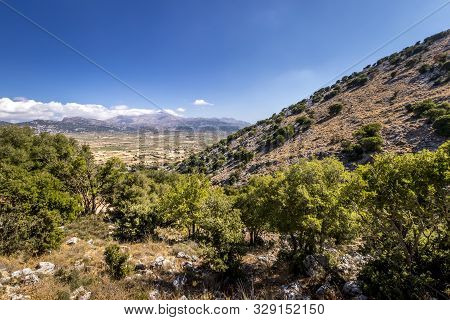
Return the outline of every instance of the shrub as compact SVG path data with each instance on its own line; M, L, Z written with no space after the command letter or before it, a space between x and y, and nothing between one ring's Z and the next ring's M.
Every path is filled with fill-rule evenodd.
M378 135L380 130L381 130L381 124L379 123L372 123L365 125L360 128L355 132L354 131L354 136L358 138L371 137L377 136Z
M343 107L344 106L340 103L335 103L337 104L333 104L328 107L328 111L330 116L334 116L338 114L342 111Z
M249 162L253 159L254 155L254 153L242 147L239 147L237 151L233 154L233 158L238 161L242 162L245 164Z
M379 136L375 136L371 137L366 137L359 140L359 144L364 151L367 152L372 152L381 151L381 147L383 142L383 139Z
M369 153L379 151L381 151L381 147L383 143L383 140L379 133L381 129L381 124L377 123L371 123L361 127L352 134L357 139L357 143L353 144L348 141L343 142L342 147L342 151L346 154L350 161L354 161L362 159L364 153Z
M296 117L296 124L303 127L305 129L309 128L313 122L313 120L307 116L303 116L305 115L301 116L300 115L297 119Z
M271 191L270 186L271 178L268 176L257 176L251 178L248 184L240 189L240 191L236 201L236 207L240 209L242 221L249 232L250 236L250 244L254 245L261 235L261 233L269 228L269 223L267 215L267 199Z
M302 112L306 109L306 102L302 101L290 106L289 109L292 113L293 115L298 114Z
M433 128L437 131L437 133L445 137L449 137L450 135L450 114L439 116L433 124Z
M131 269L127 262L129 257L127 253L122 253L118 245L110 245L105 249L104 256L108 268L107 270L110 275L113 279L119 280L123 278L130 273Z
M192 175L181 175L178 180L165 191L161 198L160 205L160 211L163 215L163 218L166 223L179 227L187 229L189 237L195 238L196 236L198 223L204 214L202 210L203 204L207 197L211 187L211 183L205 176L194 174Z
M420 66L418 70L421 74L429 72L432 68L431 66L427 64L424 64Z
M368 82L369 79L368 79L367 75L363 74L360 74L351 80L348 84L349 87L360 87L364 85Z
M447 101L438 104L428 99L423 101L412 104L409 104L405 106L408 111L413 112L417 116L422 117L426 117L429 122L433 123L433 127L439 135L446 137L450 136L449 129L450 105Z
M326 94L325 93L324 99L325 101L330 99L334 97L340 93L340 87L337 87L335 88Z
M373 164L362 166L356 172L364 180L361 196L353 198L360 202L364 212L366 249L375 259L366 266L360 277L365 281L369 293L378 298L391 298L402 299L440 297L445 296L446 282L450 275L448 241L448 225L447 216L450 157L450 143L448 142L439 148L437 152L424 151L414 154L395 155L387 154L376 156Z
M242 232L243 227L238 210L234 209L232 203L228 197L224 195L222 189L214 188L209 194L202 206L202 211L205 213L199 221L199 233L198 238L203 245L205 259L211 268L216 271L232 273L236 271L240 264L240 258L243 252L242 244L244 239Z
M280 171L275 175L268 191L266 208L272 227L284 236L289 237L291 251L290 256L299 255L304 257L309 254L314 254L321 251L325 243L332 243L338 239L342 241L354 237L352 211L348 209L340 201L345 198L340 196L348 177L342 163L332 158L323 160L301 161L297 164L284 171Z

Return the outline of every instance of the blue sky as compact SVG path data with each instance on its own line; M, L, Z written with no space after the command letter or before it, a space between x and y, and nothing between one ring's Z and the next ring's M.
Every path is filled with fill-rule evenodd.
M0 98L24 97L44 104L51 101L60 102L62 110L70 102L78 105L120 106L117 110L155 108L149 102L109 76L6 7L1 1L6 2L88 56L160 106L188 116L227 116L249 121L262 119L290 104L308 96L344 70L448 1L437 0L367 1L323 1L263 0L235 1L195 0L185 1L45 0L0 0L0 71ZM448 29L450 25L450 5L447 6L350 71L358 70L382 57L435 33ZM203 100L214 105L195 105L194 100Z

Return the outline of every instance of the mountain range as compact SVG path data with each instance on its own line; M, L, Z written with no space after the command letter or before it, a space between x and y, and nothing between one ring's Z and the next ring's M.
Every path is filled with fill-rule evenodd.
M65 118L60 121L48 120L35 120L27 122L18 123L19 126L28 126L39 132L68 133L83 132L127 132L141 130L171 130L215 131L234 132L249 125L249 123L231 118L192 118L177 116L162 111L151 114L136 116L119 116L106 120L99 120L76 117ZM8 125L8 122L0 121L0 125Z

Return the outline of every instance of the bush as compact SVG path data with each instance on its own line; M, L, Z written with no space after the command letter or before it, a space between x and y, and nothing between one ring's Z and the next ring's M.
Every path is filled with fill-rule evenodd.
M348 85L350 88L355 87L360 87L364 85L368 82L369 78L364 74L360 74L351 80L348 84Z
M450 143L448 142L439 148L437 152L423 151L416 154L393 155L387 154L376 156L373 164L362 166L355 172L362 177L363 182L361 195L353 198L358 201L364 212L363 219L367 227L365 231L366 249L375 259L366 266L361 276L371 294L378 298L393 298L402 299L440 297L445 296L446 284L450 275L448 242L449 238L447 214L450 158Z
M379 133L381 129L381 124L379 123L371 123L366 125L365 125L358 129L353 135L358 138L373 137L379 135Z
M240 209L241 213L241 218L250 235L250 244L253 246L260 237L262 232L269 229L269 222L267 218L267 203L268 195L271 191L270 186L271 179L267 176L257 176L251 178L248 184L240 189L236 202L236 207Z
M126 275L130 273L131 269L127 262L129 257L127 253L121 253L119 245L110 245L105 249L104 256L108 268L107 270L112 278L118 280L123 279Z
M431 66L427 64L424 64L420 66L418 70L421 74L429 72L432 68Z
M372 152L381 151L381 147L383 142L383 139L379 136L376 136L372 137L366 137L359 140L359 144L361 147L365 152Z
M446 114L448 115L443 115L437 118L435 122L433 123L433 127L437 132L439 134L445 137L449 137L450 135L450 114Z
M353 144L348 141L343 142L342 147L342 151L346 154L350 161L354 161L362 159L364 153L369 153L374 152L381 151L381 147L383 143L383 140L379 133L381 129L381 124L377 123L370 123L360 128L353 133L353 136L357 139L357 143Z
M301 113L306 109L306 102L302 101L290 106L289 109L292 113L293 115Z
M309 128L313 122L313 120L307 116L299 116L296 120L296 124L303 127L305 129Z
M0 164L0 254L10 254L20 251L35 254L41 254L59 246L62 234L59 228L63 222L72 221L81 210L80 202L68 193L63 191L63 184L48 173L43 171L29 172L17 166L5 165Z
M353 212L340 202L346 197L340 195L347 180L348 176L342 163L332 158L323 160L301 161L297 164L284 171L279 171L269 183L266 208L272 227L284 236L289 237L291 251L290 256L299 255L304 257L309 254L314 254L321 251L325 243L331 244L338 240L341 241L348 240L354 236Z
M450 135L449 131L450 105L448 102L443 102L438 104L429 99L423 101L412 104L409 104L405 106L409 112L413 112L416 116L421 117L426 117L430 123L433 123L433 127L439 135L446 137Z
M333 104L328 107L328 111L330 116L334 116L338 114L342 111L343 107L344 106L340 103L335 103L337 104Z
M202 205L202 210L204 214L199 222L199 233L198 237L203 245L205 259L211 268L216 271L223 272L234 273L240 265L240 258L243 252L243 236L242 231L243 227L238 210L234 209L232 203L228 197L224 195L221 189L215 188L210 191L206 200Z

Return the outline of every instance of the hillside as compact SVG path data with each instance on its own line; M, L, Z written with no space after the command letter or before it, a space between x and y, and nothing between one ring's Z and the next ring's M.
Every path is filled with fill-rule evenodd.
M203 172L209 174L215 182L224 183L246 180L250 174L269 172L281 166L294 163L301 158L336 156L351 168L356 161L361 163L369 161L374 151L383 151L401 153L420 150L425 148L434 150L445 141L448 134L448 103L450 95L449 77L450 63L448 53L449 49L450 31L446 30L380 60L349 76L345 76L330 87L322 88L314 93L310 97L285 108L281 112L233 134L203 152L193 156L178 165L179 172ZM438 107L440 116L447 115L441 120L444 126L439 135L433 127L434 118L421 116L418 112L413 113L410 106L430 98ZM366 138L378 140L382 143L367 149L361 148L354 133L363 126L372 123L380 124L380 132ZM355 158L355 149L359 152Z

